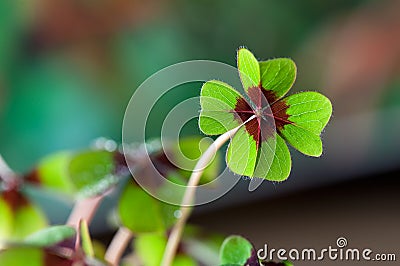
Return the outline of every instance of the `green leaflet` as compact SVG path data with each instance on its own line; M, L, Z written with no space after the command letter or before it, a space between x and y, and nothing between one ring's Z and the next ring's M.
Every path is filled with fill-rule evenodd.
M70 179L68 173L68 166L71 160L72 154L68 152L60 152L47 157L41 160L38 165L37 170L37 177L39 178L40 182L44 184L46 188L50 188L67 194L71 194L74 192L74 188L73 184Z
M222 134L240 125L241 124L234 119L234 113L231 111L234 109L238 99L242 97L240 94L227 84L219 81L211 80L204 84L201 90L201 94L200 103L202 107L201 113L199 119L199 127L206 135L217 135Z
M75 153L69 152L56 153L43 159L38 165L37 169L33 171L25 177L27 182L41 185L47 189L53 190L68 195L79 197L92 197L103 193L117 183L119 177L115 170L117 163L115 159L116 153L103 150L87 150Z
M11 235L13 230L13 214L11 208L7 203L7 202L0 197L0 218L1 216L0 223L0 240L8 239Z
M39 207L32 203L28 199L19 188L9 188L0 192L0 242L7 241L20 240L32 233L43 228L47 225L47 220L44 214Z
M0 250L0 261L2 266L27 266L25 265L34 266L45 266L44 257L45 255L43 251L37 248L29 247L13 248L4 250Z
M255 165L256 167L257 153L257 149L256 141L249 135L245 129L245 127L241 127L234 136L228 148L226 156L226 160L229 167L233 172L248 176L253 176Z
M28 235L38 230L45 228L47 225L47 219L43 213L38 207L34 205L29 203L29 204L22 206L13 212L12 217L12 228L13 226L12 232L9 232L8 238L12 240L17 240L22 239Z
M290 59L286 58L278 58L265 61L259 62L261 75L261 83L262 87L266 90L271 91L274 96L275 100L279 99L283 96L289 91L293 84L296 78L296 66L294 62ZM269 103L272 104L272 102Z
M160 265L167 241L165 236L161 234L140 234L134 241L134 246L136 251L142 262L149 266L156 266Z
M71 180L74 185L79 191L79 193L85 197L92 197L103 193L116 183L118 179L114 174L115 167L114 154L113 152L103 151L88 151L86 152L82 152L73 157L69 163L68 170Z
M165 230L165 226L161 212L161 202L151 196L140 187L129 183L124 190L119 201L118 210L119 216L123 225L135 233L163 232Z
M237 63L239 71L239 73L243 86L247 92L249 88L258 86L260 82L260 67L257 60L252 53L248 50L244 48L240 48L238 51L237 58Z
M74 237L76 233L75 229L69 226L62 225L60 226L53 226L34 233L25 238L24 243L32 245L39 247L49 247L61 242L67 239Z
M201 111L199 121L200 129L206 134L213 135L222 134L235 127L242 126L232 139L227 152L226 159L228 167L235 173L252 177L258 177L273 181L283 181L289 176L291 167L291 160L289 151L284 141L286 141L299 151L309 156L320 156L322 152L322 143L320 135L329 120L332 113L332 105L326 97L316 92L304 92L282 98L290 89L296 78L296 65L291 59L281 58L258 62L252 53L246 49L242 48L238 52L238 65L239 75L249 100L246 100L230 86L220 81L209 81L203 85L201 93Z
M276 137L273 141L262 142L260 152L261 156L259 158L258 167L265 165L268 169L258 168L254 175L255 177L264 178L270 181L282 181L288 178L291 168L291 158L289 150L283 139L277 134ZM262 176L266 173L264 172L268 172L266 176Z
M244 265L252 255L252 252L254 249L252 245L249 241L244 238L240 236L231 236L226 238L221 247L220 252L220 265Z
M140 187L130 182L125 188L119 200L118 209L118 213L122 224L134 233L161 233L167 230L176 222L175 211L179 209L179 207L165 203L155 198L149 194ZM181 201L181 196L177 195L180 197L179 201Z
M289 120L295 124L287 124L280 133L294 148L307 155L319 157L322 153L322 142L319 136L329 120L332 113L332 106L328 98L317 92L301 92L303 93L294 94L283 100L288 104L287 114L289 114Z

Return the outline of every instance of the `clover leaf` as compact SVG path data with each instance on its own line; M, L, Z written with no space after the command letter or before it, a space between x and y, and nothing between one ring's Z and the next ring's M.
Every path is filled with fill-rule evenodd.
M41 209L33 203L16 187L9 188L6 188L3 192L0 188L0 247L3 240L19 240L34 232L43 228L47 225L47 219Z
M256 251L252 243L245 238L237 235L233 235L226 238L222 244L220 250L219 254L220 258L220 266L275 266L294 266L291 262L286 260L281 262L265 261L260 261L256 253Z
M68 239L74 237L76 233L75 229L69 226L61 225L57 225L59 226L54 226L43 229L34 233L30 235L25 238L24 243L39 247L49 247Z
M117 151L110 151L99 149L94 150L87 150L76 152L62 152L51 155L41 160L35 169L25 176L25 181L30 184L40 186L44 188L79 198L87 198L99 195L104 193L116 185L119 180L125 175L119 171L125 162L120 162L119 157L124 156Z
M170 214L173 218L173 206L160 201L150 195L139 186L130 181L123 191L118 206L118 213L122 224L130 230L135 233L163 232L169 227L171 222L168 216L164 215L163 209L167 208L171 208Z
M218 135L239 127L232 139L228 148L226 156L227 166L235 173L251 177L263 178L273 181L283 181L289 176L291 168L291 157L286 142L305 155L319 157L322 153L322 143L320 135L332 115L332 105L328 98L317 92L302 92L284 97L294 83L296 76L296 67L294 62L287 58L280 58L259 62L249 50L242 48L238 50L238 70L246 95L244 97L232 87L224 82L213 80L206 82L201 88L201 111L199 121L199 126L202 132L209 135Z
M252 266L259 265L256 253L254 248L252 244L246 239L240 236L234 235L226 238L221 247L220 252L220 262L222 266L228 265L235 266L251 265Z

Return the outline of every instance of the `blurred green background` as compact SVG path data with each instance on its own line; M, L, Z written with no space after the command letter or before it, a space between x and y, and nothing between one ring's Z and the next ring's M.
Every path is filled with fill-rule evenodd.
M400 106L400 29L399 1L377 1L355 0L321 1L314 0L296 1L285 0L273 1L252 0L248 1L118 0L1 0L0 5L0 151L13 168L20 171L30 169L41 157L54 151L87 147L94 138L104 136L120 141L122 120L125 108L136 87L150 75L168 65L187 60L200 59L215 60L235 65L235 51L240 46L246 46L261 59L285 56L293 58L298 65L299 73L295 90L321 90L333 100L336 120L354 113L377 112L383 109ZM199 94L200 85L184 91L169 101L163 101L163 108L168 111L177 101ZM376 126L377 120L366 131L379 133L381 128ZM376 141L371 137L368 143Z

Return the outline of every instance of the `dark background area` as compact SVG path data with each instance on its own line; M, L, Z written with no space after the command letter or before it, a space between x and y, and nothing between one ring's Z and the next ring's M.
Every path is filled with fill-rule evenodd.
M323 186L316 189L306 189L298 192L268 200L257 201L250 204L238 204L237 206L196 215L190 220L193 223L221 233L242 235L252 240L257 249L263 248L266 243L269 249L285 248L287 250L294 248L302 249L309 248L320 250L329 246L336 247L336 240L340 237L345 237L348 242L348 248L371 249L376 253L394 253L398 258L400 230L399 232L400 217L398 207L400 203L399 190L399 171L394 171L370 176L357 180L346 182L330 186ZM398 261L394 262L378 262L334 261L324 260L323 265L398 265ZM321 262L295 262L295 265L320 265Z
M264 182L261 188L252 194L247 191L247 181L243 180L237 187L223 198L211 204L198 208L192 221L203 226L208 230L245 235L259 247L266 243L279 247L308 246L318 247L331 244L343 235L356 247L375 247L383 252L398 252L400 235L399 225L400 117L400 0L375 1L357 0L322 1L313 0L299 1L251 1L116 0L91 1L87 0L52 0L20 1L0 0L0 152L13 168L21 172L29 171L44 156L60 150L75 150L88 147L95 138L102 136L120 141L123 116L127 104L135 90L148 76L169 65L187 60L202 59L214 60L235 65L236 48L245 45L260 59L290 57L297 63L298 77L292 91L313 90L322 92L332 100L334 111L333 117L323 136L325 154L319 159L312 159L293 152L293 167L291 176L285 183L277 184ZM199 93L200 84L192 84L162 100L160 113L167 112L178 102ZM53 220L63 220L69 213L47 206ZM199 134L196 122L184 129L187 134ZM149 135L158 137L157 125ZM155 114L150 120L156 122L161 119ZM95 222L94 226L100 227L104 222Z

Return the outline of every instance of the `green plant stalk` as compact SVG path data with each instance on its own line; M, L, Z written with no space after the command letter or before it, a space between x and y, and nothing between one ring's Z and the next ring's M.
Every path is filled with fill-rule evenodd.
M223 144L231 138L242 125L240 125L218 137L213 143L200 158L195 167L191 175L182 201L180 210L181 212L181 216L173 228L170 234L163 257L161 265L164 266L168 266L172 265L173 260L175 256L179 243L181 239L183 230L191 212L191 205L194 201L196 189L205 168L213 158L217 151L221 148ZM256 117L252 115L244 124Z
M108 247L104 257L106 262L113 266L118 266L121 258L126 248L129 244L132 238L133 238L133 234L129 229L121 226L113 238L109 246Z

